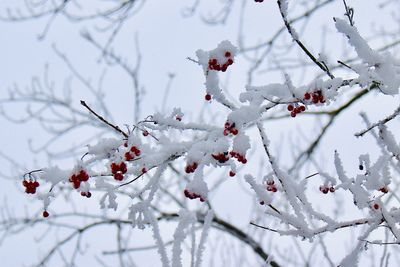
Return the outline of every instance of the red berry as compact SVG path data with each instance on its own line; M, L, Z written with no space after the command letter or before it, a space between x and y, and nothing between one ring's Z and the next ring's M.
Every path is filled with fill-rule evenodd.
M379 204L375 203L373 206L373 208L377 210L377 208L378 210L380 206L379 205Z
M150 133L146 130L145 129L142 133L143 136L148 136L149 134Z
M205 96L205 100L208 101L212 100L211 99L211 95L210 94L206 94Z
M304 94L304 98L305 100L309 100L311 97L310 92L309 94L308 92Z
M132 160L134 158L130 152L126 152L125 155L125 160L128 161Z
M304 112L306 110L305 106L300 106L299 108L301 112Z
M332 185L329 189L329 190L331 193L335 192L335 189Z
M290 113L291 117L296 117L297 113L294 111L293 111Z
M238 134L238 130L236 128L232 128L230 131L233 135L237 135Z
M87 198L90 198L92 196L91 192L87 192L86 195Z
M191 196L190 195L190 193L188 189L184 189L184 195L187 197Z
M125 163L126 162L121 162L119 165L119 171L123 173L123 174L127 172L127 167Z
M47 218L49 215L48 211L44 210L46 211L43 211L42 216L43 214L43 217Z
M234 64L233 63L233 60L231 58L227 60L227 64L230 65Z
M230 51L226 51L225 53L225 57L231 57L231 52Z
M122 173L118 172L119 173L114 174L114 179L118 181L122 181L124 177Z
M191 173L192 171L192 169L188 164L185 168L185 172L187 173Z
M260 205L264 205L266 203L264 201L260 201L259 203Z
M385 185L385 187L382 187L380 190L381 192L386 194L387 192L388 194L388 189Z
M76 181L73 181L73 185L74 189L78 189L80 187L80 183L82 183L78 180L74 180Z
M293 111L294 107L292 104L289 104L287 107L288 112L289 111Z
M274 185L275 181L274 183L274 180L267 180L267 185Z
M119 171L119 166L115 163L113 162L111 165L111 169L113 174L117 173L118 169Z
M147 170L144 166L141 171L142 171L143 174L148 172L147 171Z
M183 119L181 117L177 116L176 119L177 121L181 121Z
M231 171L230 170L229 175L231 177L233 177L237 174L235 172Z
M273 193L277 192L277 189L274 185L272 188L272 192L275 192Z

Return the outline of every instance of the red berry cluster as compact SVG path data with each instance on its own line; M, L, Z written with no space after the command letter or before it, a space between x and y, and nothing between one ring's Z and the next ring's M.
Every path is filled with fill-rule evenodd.
M187 164L185 168L185 172L188 173L192 173L197 169L198 165L198 163L196 162L191 163L193 164Z
M323 95L321 90L318 90L314 92L306 92L304 95L304 100L306 101L310 101L315 104L321 103L325 103L325 97Z
M87 191L89 192L82 192L80 193L82 197L83 196L89 198L92 196L91 192Z
M287 109L290 113L291 117L296 117L296 115L300 113L305 111L306 109L304 105L293 104L289 104L287 107Z
M387 186L385 186L381 188L380 187L379 191L385 194L388 193L389 190Z
M85 170L81 169L80 171L74 174L69 178L69 182L71 182L74 188L77 189L80 187L81 183L81 182L85 182L88 181L89 177L88 173Z
M115 162L111 163L111 170L115 180L120 181L122 181L124 177L124 175L127 171L127 167L125 163L126 162L114 163Z
M274 192L274 193L278 191L277 190L274 180L270 179L266 181L267 186L266 187L267 191Z
M235 158L240 162L244 164L248 163L247 162L247 160L244 155L241 154L237 152L233 151L231 151L230 154L233 158Z
M332 186L321 185L319 188L319 189L323 194L327 194L329 192L333 193L335 192L335 188Z
M215 58L210 58L208 64L208 68L211 70L213 70L225 72L229 66L233 64L232 54L230 51L226 51L224 54L226 60L224 63L220 62Z
M224 163L229 160L228 152L222 152L224 153L212 154L211 155L212 157L220 163Z
M228 121L227 121L224 126L224 130L223 134L226 136L230 133L234 134L232 135L236 135L238 134L238 130L239 129L235 128L235 123L231 123Z
M34 180L30 180L28 181L24 179L22 183L25 188L25 192L28 194L35 194L36 192L36 188L39 187L40 183L35 180L34 182Z
M132 146L129 151L126 152L124 156L125 156L125 160L129 161L134 159L136 157L134 156L139 156L141 155L141 151L136 146Z
M185 189L184 192L185 197L189 198L190 199L194 199L199 198L201 202L205 202L205 198L198 194L193 192L191 192L187 189Z

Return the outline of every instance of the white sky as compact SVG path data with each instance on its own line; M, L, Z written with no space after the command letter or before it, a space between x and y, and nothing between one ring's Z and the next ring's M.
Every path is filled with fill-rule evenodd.
M221 40L230 39L233 43L237 42L238 8L240 3L236 1L234 9L225 26L211 26L201 23L198 15L186 19L181 17L182 7L187 1L148 1L140 12L128 21L115 41L115 51L126 58L128 62L134 63L135 49L134 35L137 34L143 58L140 79L146 91L142 104L141 118L160 110L169 72L176 74L168 99L167 108L180 107L186 113L188 118L196 119L199 111L204 105L203 77L199 67L185 58L189 56L194 58L196 49L213 49ZM83 24L70 24L62 18L58 18L43 41L38 41L36 37L42 30L46 20L33 21L21 23L10 23L0 22L1 43L0 56L0 98L15 84L22 88L28 87L33 76L42 77L45 64L49 64L50 77L55 83L57 89L62 89L64 80L72 76L66 67L53 51L52 44L67 55L78 70L96 85L99 76L105 68L104 62L99 61L100 53L79 37L79 31L84 29ZM42 154L34 155L28 149L27 140L32 138L34 146L41 145L46 135L36 123L21 125L12 124L0 117L2 128L0 133L1 151L28 169L35 168L47 164L46 159ZM356 140L352 135L363 127L357 113L367 107L359 106L350 112L348 120L338 118L336 130L328 134L327 139L337 142L323 142L327 169L332 167L334 149L341 151L347 167L357 168L357 155L367 152L366 145L373 139ZM104 89L110 109L117 124L132 123L133 96L130 80L115 67L109 69L104 83ZM245 34L250 43L262 40L282 25L274 1L260 5L249 5L245 23ZM0 256L3 266L20 266L32 263L28 255L36 259L42 250L34 245L31 239L40 235L31 233L8 238L0 248ZM230 181L215 196L216 209L239 225L246 225L251 212L249 205L250 198L243 196L247 201L229 195L229 205L224 201L231 192L236 192L241 185ZM382 25L386 29L391 27L392 20L387 16L389 23L385 23L385 18L379 20L374 17L375 7L373 0L348 1L355 6L356 13L355 18L361 33L370 34L373 29L370 24ZM340 16L344 13L340 0L313 21L305 35L306 42L316 49L320 49L321 29L317 22L330 23L333 16ZM3 198L7 199L9 207L19 215L25 207L41 207L30 202L21 191L20 185L6 181L0 189ZM246 65L245 61L239 58L232 71L228 72L230 93L235 96L244 88L245 81L240 64ZM371 112L373 122L391 112L396 102L387 103L388 97L375 100L371 95L369 104L379 112ZM332 37L325 49L328 55L340 55L343 37L338 34ZM277 141L283 136L287 137L288 133L283 130L288 127L288 121L284 121L268 129L272 139ZM257 76L253 84L257 85L282 81L281 72ZM91 100L80 83L73 79L72 86L77 109L80 99ZM214 7L206 0L199 8L202 14L208 14ZM4 108L13 114L20 114L21 106L8 106ZM295 125L308 125L312 130L313 126L308 121L298 120ZM3 0L0 9L15 2L10 0ZM2 172L9 173L9 165L4 161ZM158 258L146 258L150 267ZM55 150L69 145L65 142L55 146ZM66 140L70 141L81 136L76 135ZM310 76L306 76L302 82L310 81ZM333 22L327 30L333 32ZM353 145L351 150L345 149L349 144ZM85 259L89 265L92 259ZM93 27L88 26L89 31L93 31ZM90 203L95 209L97 204ZM24 252L21 257L21 246Z

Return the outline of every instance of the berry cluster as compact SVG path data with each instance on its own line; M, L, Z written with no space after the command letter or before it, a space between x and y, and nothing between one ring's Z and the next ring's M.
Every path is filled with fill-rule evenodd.
M125 160L129 161L134 159L136 157L134 156L139 156L141 155L141 151L136 146L132 146L129 151L126 152L124 156L125 156Z
M385 194L388 193L389 190L387 186L385 186L381 188L380 187L379 191Z
M119 164L114 162L112 163L111 164L111 170L115 180L120 181L121 181L124 179L124 175L127 171L127 167L125 163L126 162L120 162Z
M228 152L222 152L224 153L212 154L211 155L212 157L220 163L224 163L229 160Z
M191 192L187 189L185 189L184 192L185 197L189 198L190 199L194 199L199 198L201 202L205 202L205 198L203 197L199 194L192 192Z
M300 113L305 111L306 109L304 105L298 105L297 103L295 104L289 104L287 107L287 109L290 113L291 117L296 117L296 115Z
M82 197L83 196L89 198L92 196L91 192L87 191L89 192L82 192L80 193Z
M323 95L321 90L318 90L314 92L306 92L304 95L304 100L306 101L310 101L315 104L321 103L322 105L326 101L324 96Z
M232 53L229 51L225 51L224 56L226 60L224 61L226 62L219 62L217 58L210 58L208 64L208 68L211 70L213 70L225 72L229 66L233 64Z
M28 181L24 179L22 183L25 188L25 192L28 194L35 194L36 192L36 188L39 187L39 182L38 182L35 180L30 180Z
M187 164L185 168L185 172L188 173L192 173L197 169L198 165L198 163L196 162L191 163L193 164Z
M327 194L329 192L333 193L335 192L335 188L332 186L328 187L330 186L325 185L321 185L319 188L319 189L323 194Z
M234 134L232 135L236 135L238 134L238 130L239 129L235 128L235 123L231 123L228 121L227 121L224 126L224 130L223 134L226 136L230 133Z
M269 179L268 181L267 179L266 185L267 185L266 187L267 191L271 192L275 192L273 193L277 192L277 188L273 179Z
M89 177L88 173L84 170L82 168L79 172L75 173L69 178L69 182L71 182L74 188L77 189L80 187L81 183L81 182L85 182L88 181Z
M231 151L230 154L233 158L235 158L240 162L244 164L248 163L247 162L247 160L244 155L241 154L237 152L233 151Z

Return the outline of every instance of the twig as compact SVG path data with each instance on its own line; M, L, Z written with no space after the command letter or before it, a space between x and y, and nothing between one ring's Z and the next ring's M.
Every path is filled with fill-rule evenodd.
M379 121L379 122L373 124L369 127L366 129L355 134L356 137L360 137L362 136L369 131L378 126L386 123L393 119L400 114L400 105L392 114L384 119Z
M289 34L291 35L293 39L298 45L313 62L331 78L334 79L334 74L330 73L329 69L324 66L308 49L299 39L296 35L297 35L295 32L286 16L286 15L282 7L282 3L281 0L276 1L278 4L281 16L287 29Z
M353 26L354 26L353 15L354 17L354 9L350 7L347 6L346 0L343 0L343 2L345 7L346 13L344 14L348 17L350 25Z
M121 130L118 126L114 125L113 124L109 122L100 115L98 114L92 109L87 105L85 101L81 100L80 102L82 106L83 106L87 109L101 121L107 125L111 127L115 130L120 133L126 138L128 138L128 134Z

